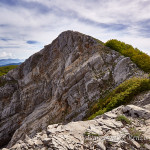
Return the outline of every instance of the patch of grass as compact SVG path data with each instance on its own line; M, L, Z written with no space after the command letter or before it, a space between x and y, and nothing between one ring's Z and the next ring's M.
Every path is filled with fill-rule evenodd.
M139 137L143 136L143 132L139 131L134 128L129 128L129 132L132 137Z
M11 66L6 66L0 67L0 76L2 76L6 74L11 70L17 67L19 65L9 65Z
M125 81L121 84L104 98L99 100L94 106L92 106L91 110L94 110L96 107L97 112L91 115L88 119L92 119L99 115L100 115L117 107L121 105L124 105L129 103L134 97L135 96L142 92L150 90L150 79L144 78L135 78L135 77Z
M134 139L136 141L140 144L142 148L145 148L144 144L150 144L150 140L144 137L144 135L142 131L140 131L133 127L129 128L128 130L130 134L130 139Z
M131 124L131 122L126 116L122 115L119 116L115 119L118 121L120 121L124 124Z
M95 133L91 133L86 131L84 134L84 136L99 136L99 134Z

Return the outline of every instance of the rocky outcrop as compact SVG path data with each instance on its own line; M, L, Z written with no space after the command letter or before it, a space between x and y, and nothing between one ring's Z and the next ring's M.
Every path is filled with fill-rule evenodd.
M115 109L100 116L93 120L85 121L71 122L65 125L61 124L57 124L49 125L46 130L41 131L31 138L27 136L25 138L23 141L21 140L17 142L14 146L10 148L10 150L23 149L25 150L30 149L40 149L44 150L48 149L53 150L83 150L87 149L96 150L125 150L129 149L136 150L150 150L150 111L133 105L129 105L127 106L121 106ZM124 121L123 119L119 121L120 116L124 116ZM124 122L126 118L130 122ZM135 116L136 113L141 116ZM7 148L2 150L8 150ZM142 118L145 117L146 119Z
M91 104L100 97L105 95L106 92L111 90L125 80L133 76L142 76L144 73L136 67L136 66L129 58L125 58L115 51L108 48L101 44L95 39L89 36L77 32L67 31L60 34L51 44L46 46L39 52L33 55L17 68L11 71L5 76L0 79L0 131L0 146L3 146L9 142L9 146L11 146L19 140L24 139L26 134L33 137L38 131L45 129L47 125L56 123L82 120L86 115Z
M150 103L150 91L146 91L146 92L139 94L135 97L131 103L132 104L137 105L135 106L145 107L149 108L150 111L150 105L149 107Z

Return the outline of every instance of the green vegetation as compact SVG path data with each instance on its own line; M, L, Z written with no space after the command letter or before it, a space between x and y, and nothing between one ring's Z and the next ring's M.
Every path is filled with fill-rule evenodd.
M86 131L84 134L84 136L99 136L99 134L95 133L91 133Z
M150 140L148 138L144 137L144 135L142 131L140 131L133 127L129 127L131 128L128 128L129 133L130 133L129 137L130 139L134 139L135 141L139 141L138 142L141 146L141 147L145 149L145 145L144 147L145 144L150 144Z
M143 136L143 132L137 130L133 127L131 128L129 128L129 132L132 137L139 137Z
M148 73L150 73L150 56L144 53L138 49L136 48L132 48L134 47L128 44L124 44L126 43L119 41L115 39L114 39L107 41L105 44L105 46L110 47L110 48L115 50L119 52L123 55L127 57L131 57L129 58L140 68L144 71Z
M131 124L131 122L126 116L122 115L118 116L116 119L117 121L121 121L124 125L127 124Z
M0 67L0 77L6 74L11 70L17 67L19 65L9 65L11 66L6 66ZM6 85L4 84L8 83L5 79L1 78L0 79L0 87ZM17 81L13 80L15 81L9 81L9 83L13 83L11 82L16 83L17 83Z
M137 78L135 77L125 81L121 84L104 98L103 99L99 99L97 103L95 105L94 104L90 110L93 113L88 113L92 115L88 118L91 119L92 119L99 115L100 115L117 107L121 105L123 105L129 103L134 97L135 96L140 93L145 91L150 90L150 79L144 78ZM95 114L94 110L98 111Z
M17 67L19 65L9 65L11 66L6 66L0 67L0 76L2 76L6 74L11 70Z

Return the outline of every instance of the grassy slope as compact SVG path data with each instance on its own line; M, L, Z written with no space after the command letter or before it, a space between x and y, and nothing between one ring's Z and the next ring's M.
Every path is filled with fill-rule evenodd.
M90 115L89 119L92 119L99 115L100 115L117 107L121 105L129 103L134 97L135 96L142 92L150 90L150 79L144 78L135 78L135 77L131 79L125 81L121 84L115 89L107 96L103 99L99 99L97 103L91 107L90 111Z
M19 65L9 65L11 66L6 66L0 67L0 76L2 76L6 74L11 70L17 67Z
M150 90L150 79L144 78L131 78L133 79L126 80L104 98L103 99L99 99L93 106L91 106L89 113L90 116L89 119L92 119L99 115L100 115L117 107L121 105L129 103L134 97L135 96L142 92ZM144 53L136 48L134 48L130 45L120 41L114 39L106 42L104 45L110 48L119 52L123 55L130 58L138 67L147 73L150 73L150 56Z

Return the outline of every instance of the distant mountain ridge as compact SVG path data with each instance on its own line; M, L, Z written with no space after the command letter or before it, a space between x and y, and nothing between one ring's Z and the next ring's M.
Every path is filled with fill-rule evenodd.
M25 61L21 59L0 59L0 66L14 65L19 65L23 62Z

